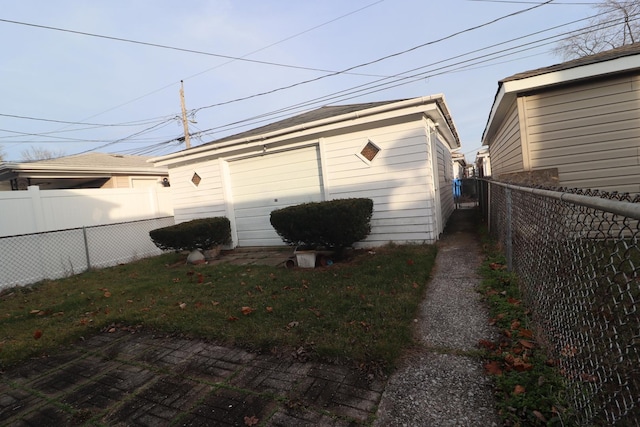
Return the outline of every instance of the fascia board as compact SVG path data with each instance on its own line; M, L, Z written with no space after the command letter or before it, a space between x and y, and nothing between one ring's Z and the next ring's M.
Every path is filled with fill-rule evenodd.
M112 173L123 173L146 174L151 174L155 175L165 173L167 171L160 168L155 168L151 166L142 168L120 167L72 166L46 165L20 164L14 164L10 169L15 172L24 175L24 174L50 172L53 173L73 173L77 172L84 173L95 173L99 174Z
M482 145L488 145L497 125L504 116L508 108L519 93L535 90L576 81L594 78L609 74L620 73L640 68L640 55L633 55L612 60L555 71L526 78L502 82L496 95L482 138Z
M506 93L516 92L517 93L580 80L599 77L607 74L620 73L640 68L640 55L632 55L607 61L551 72L522 79L504 82L504 85Z
M505 105L510 105L505 99L506 95L504 85L501 83L494 100L487 123L483 132L481 140L482 145L488 145L487 139L490 139L493 135L495 123L496 118L500 117L504 117L504 110L506 109ZM516 95L510 94L509 99Z
M425 113L433 110L437 111L436 100L443 100L443 94L429 96L411 99L381 106L303 124L260 135L256 135L249 138L227 141L219 145L209 144L148 160L157 166L164 166L176 163L183 163L194 162L204 158L235 150L264 144L267 140L272 143L289 139L293 136L298 137L314 134L384 119L419 113Z

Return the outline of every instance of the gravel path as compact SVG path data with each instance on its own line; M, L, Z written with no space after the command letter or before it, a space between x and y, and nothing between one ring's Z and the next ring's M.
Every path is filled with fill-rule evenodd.
M477 271L482 260L481 249L473 219L475 210L456 210L451 218L443 239L439 242L435 268L417 319L416 334L423 349L406 357L400 367L391 377L383 394L374 426L499 426L499 419L496 413L491 380L484 374L481 360L472 352L480 339L492 339L495 332L488 325L488 316L475 289L480 280Z

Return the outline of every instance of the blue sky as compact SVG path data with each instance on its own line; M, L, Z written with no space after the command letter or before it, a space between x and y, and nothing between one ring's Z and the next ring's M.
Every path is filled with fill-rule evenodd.
M21 161L21 151L34 147L72 154L89 151L160 155L185 148L177 139L183 132L180 120L180 80L184 80L186 106L191 118L192 145L197 145L324 105L400 99L443 93L450 108L468 161L473 162L500 79L516 73L562 62L552 51L558 36L586 25L585 19L595 13L590 1L558 0L525 12L539 3L531 1L425 0L202 0L70 1L23 0L4 4L0 14L0 37L3 41L2 64L0 68L0 146L6 160ZM346 73L327 75L366 63Z

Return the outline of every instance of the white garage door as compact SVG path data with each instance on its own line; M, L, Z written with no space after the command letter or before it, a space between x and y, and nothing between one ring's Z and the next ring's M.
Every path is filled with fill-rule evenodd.
M238 246L275 246L284 244L271 225L269 218L272 210L307 202L321 201L323 197L322 183L318 147L312 146L229 162L236 226L238 237Z

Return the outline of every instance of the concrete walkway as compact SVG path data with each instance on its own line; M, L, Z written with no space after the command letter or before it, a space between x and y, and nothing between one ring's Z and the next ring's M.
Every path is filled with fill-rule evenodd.
M356 369L264 354L255 354L206 342L131 330L125 327L103 332L54 356L31 360L0 375L0 426L65 426L69 425L114 426L330 426L334 427L363 425L390 426L497 426L490 381L484 376L480 360L466 353L474 350L478 340L491 338L485 315L474 289L478 281L475 271L482 258L469 210L455 212L439 250L434 275L416 323L416 332L423 344L423 349L406 358L401 368L388 382L364 375ZM277 265L289 257L288 253L265 255L260 262L238 250L233 259L240 264L267 262Z
M484 374L481 360L473 353L480 339L493 340L495 332L489 327L487 314L475 289L479 282L477 270L483 260L474 217L475 210L455 210L442 239L439 243L435 269L417 320L416 332L422 345L421 350L408 356L389 380L382 398L374 426L498 426L499 419L496 413L491 380Z

